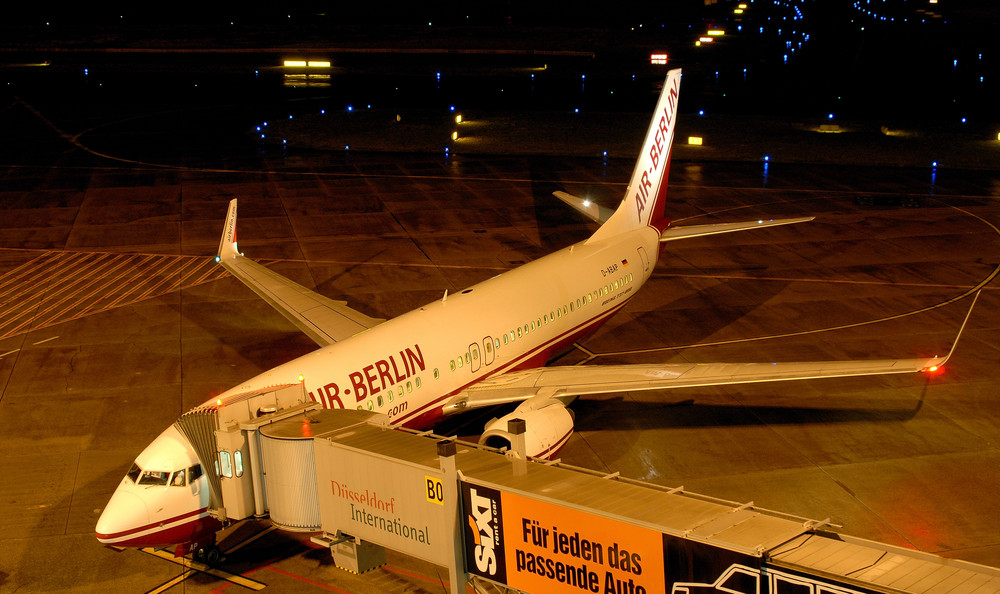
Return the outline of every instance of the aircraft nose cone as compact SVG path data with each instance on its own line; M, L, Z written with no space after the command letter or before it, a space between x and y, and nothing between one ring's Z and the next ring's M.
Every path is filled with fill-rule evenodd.
M126 541L143 527L149 525L149 514L145 502L135 494L119 489L113 495L100 517L96 527L96 537L103 544L114 544Z

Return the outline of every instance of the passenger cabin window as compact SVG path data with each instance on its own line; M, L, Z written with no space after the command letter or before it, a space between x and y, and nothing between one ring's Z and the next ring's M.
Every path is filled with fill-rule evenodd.
M438 368L434 368L433 375L434 379L439 379L440 375L439 369Z
M381 394L380 393L377 397L377 402L379 407L381 407L383 404L383 399Z
M233 474L231 454L227 451L224 450L219 452L220 460L220 475L227 478L232 478Z
M417 377L415 380L415 384L416 388L420 388L422 384L422 381L420 377Z
M170 486L178 486L182 487L186 485L186 475L185 470L182 469L174 473L170 481Z
M242 452L238 450L234 452L234 458L235 474L237 478L241 477L244 473L244 469L242 457Z

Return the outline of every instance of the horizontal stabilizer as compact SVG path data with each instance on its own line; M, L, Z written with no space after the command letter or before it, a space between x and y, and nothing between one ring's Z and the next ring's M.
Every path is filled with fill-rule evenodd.
M663 231L660 237L660 243L675 240L748 230L812 221L816 217L801 217L789 219L762 219L751 221L732 223L709 224L688 226L670 227Z
M562 201L592 220L602 224L612 215L614 211L589 200L577 197L562 191L556 191L552 194Z

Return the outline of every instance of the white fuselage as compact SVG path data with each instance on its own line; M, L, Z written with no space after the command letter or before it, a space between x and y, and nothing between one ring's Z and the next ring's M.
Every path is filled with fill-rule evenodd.
M237 385L217 398L302 381L310 396L326 408L362 408L388 414L392 423L418 427L428 426L440 418L440 405L447 397L488 376L521 367L538 366L582 336L593 331L633 296L649 277L659 251L659 230L646 227L595 242L581 242L428 304L347 339L295 359Z

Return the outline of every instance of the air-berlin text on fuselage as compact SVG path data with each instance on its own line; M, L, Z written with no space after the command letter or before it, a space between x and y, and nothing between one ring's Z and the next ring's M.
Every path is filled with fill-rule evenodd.
M664 149L669 150L669 143L670 129L675 112L676 105L679 89L679 78L675 78L673 87L669 91L667 98L667 104L664 108L659 120L649 148L649 157L652 164L648 171L643 171L640 182L636 191L636 201L639 223L642 224L644 220L643 216L652 183L650 176L658 171L660 164L664 161L663 156Z
M332 407L345 408L340 394L349 395L353 393L357 402L361 402L367 398L393 386L425 370L425 360L419 345L415 344L370 364L348 374L348 380L351 386L342 390L336 382L329 383L317 390L319 398L310 393L313 400L322 401Z

